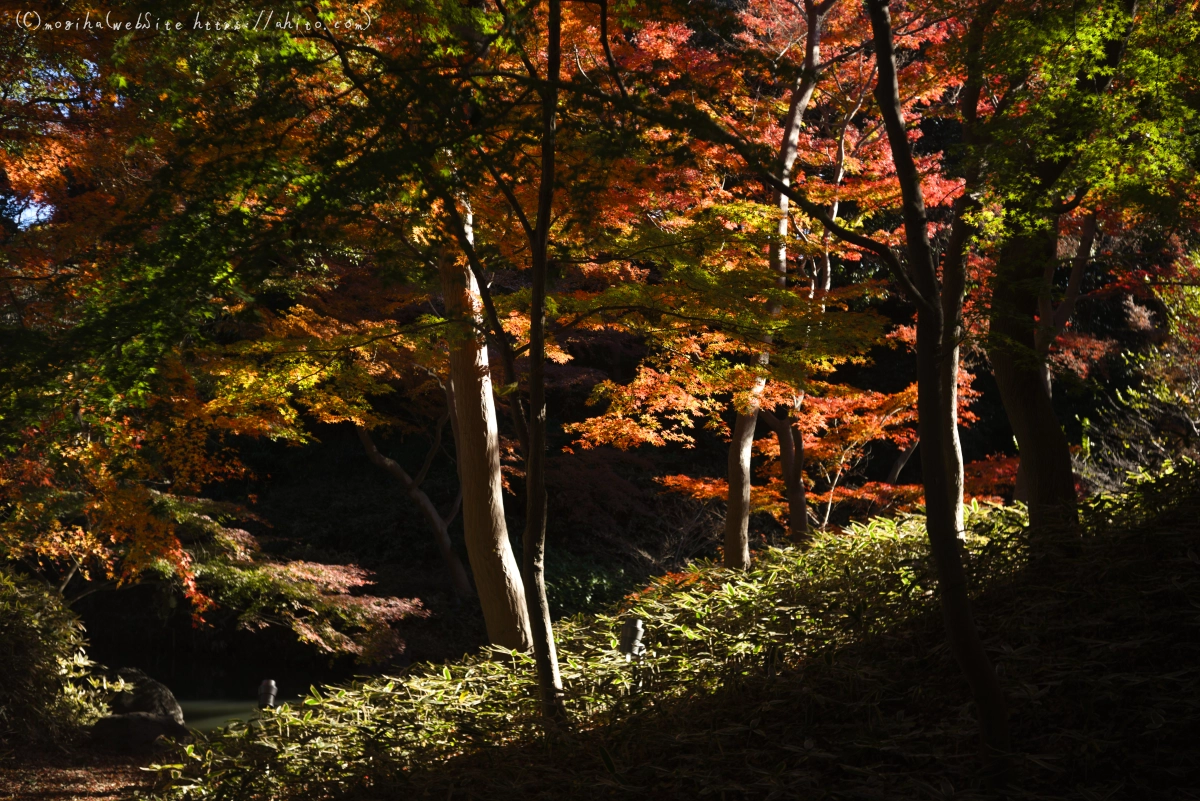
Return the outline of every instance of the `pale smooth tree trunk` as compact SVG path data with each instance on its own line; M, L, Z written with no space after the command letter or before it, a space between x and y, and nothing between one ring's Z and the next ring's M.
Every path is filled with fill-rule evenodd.
M459 323L450 336L449 356L458 438L457 461L463 497L462 512L465 541L490 643L523 652L531 647L531 634L524 588L508 535L503 503L499 453L499 438L486 345L482 333L481 299L475 278L469 267L443 249L438 264L448 318Z
M758 411L757 395L762 389L760 380L752 391L750 408L745 412L738 412L732 433L728 456L728 483L727 510L724 532L724 566L733 569L747 569L750 565L749 540L749 520L751 485L751 456Z
M513 388L519 383L514 350L511 337L504 329L487 285L482 262L474 247L473 228L473 213L468 203L455 197L448 191L443 191L440 195L445 205L450 231L459 244L475 277L475 286L479 289L483 316L489 330L491 343L495 345L501 358L502 376ZM506 404L522 453L528 451L528 439L527 424L518 394L513 392ZM458 208L459 201L464 207L465 213L461 213Z
M945 412L947 419L945 426L945 441L947 478L954 508L955 536L961 540L965 532L964 499L965 484L963 459L958 422L958 380L960 361L960 349L958 343L962 333L960 309L946 313L944 320L953 321L945 326L941 348L942 392L947 398L948 408Z

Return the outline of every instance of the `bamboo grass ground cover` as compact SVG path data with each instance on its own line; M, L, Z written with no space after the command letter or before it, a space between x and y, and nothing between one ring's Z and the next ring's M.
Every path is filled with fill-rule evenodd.
M190 747L161 769L158 797L171 799L618 798L1109 799L1132 798L1200 799L1200 470L1189 462L1155 479L1140 476L1122 495L1098 499L1086 508L1083 534L1027 533L1019 510L978 506L969 511L968 566L977 592L976 617L1011 701L1014 745L1007 786L999 790L981 779L969 692L944 644L920 517L881 519L818 539L811 548L759 553L753 570L738 574L705 564L658 580L611 615L572 619L557 626L571 724L548 730L537 721L531 659L498 651L446 665L418 667L401 676L317 691L303 703L273 712L261 728L237 728ZM632 615L647 620L647 653L638 665L615 651L621 623Z

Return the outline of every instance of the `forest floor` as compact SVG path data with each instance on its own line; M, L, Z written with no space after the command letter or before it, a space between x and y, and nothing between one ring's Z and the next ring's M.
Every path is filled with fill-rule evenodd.
M295 779L245 792L244 798L369 801L398 798L501 799L757 799L762 798L1065 801L1136 798L1200 801L1200 484L1194 471L1090 510L1088 535L1033 535L1020 569L981 592L974 605L980 630L1008 695L1014 748L999 778L985 776L976 755L977 728L968 690L944 644L940 616L926 604L923 612L866 625L863 609L843 605L845 626L858 632L843 645L794 663L762 662L762 669L738 673L720 684L660 697L648 695L568 730L525 725L522 734L501 738L473 727L489 725L487 717L454 719L452 757L413 763L362 747L404 722L385 716L329 726L315 750L368 766L362 783ZM73 757L29 758L19 767L0 768L0 799L116 799L147 786L134 763L80 753ZM216 762L194 765L192 792L160 784L157 797L228 798L226 780L261 776L276 754L237 737L221 745ZM830 582L845 570L845 589L874 592L869 575L850 572L852 561L828 562ZM747 577L747 592L764 592L760 607L769 610L771 585ZM703 603L701 581L671 597ZM887 576L890 558L879 563L880 577Z
M28 749L4 755L0 763L0 801L120 801L147 787L152 776L141 769L152 760L128 757L86 748L68 752Z
M1200 517L1194 504L1185 504L1142 525L1080 542L1050 544L1011 584L983 594L975 604L976 618L1009 697L1013 752L998 783L984 777L976 751L978 731L968 689L944 644L940 615L930 614L876 633L823 659L792 669L737 681L714 693L685 698L601 727L463 755L426 772L414 785L428 798L552 799L693 798L946 799L1077 800L1153 798L1186 801L1200 800ZM354 794L356 798L379 801L407 783Z
M887 620L863 606L920 551L897 549L863 573L852 542L867 538L865 531L828 541L827 551L763 557L759 574L794 563L794 571L733 581L723 572L696 573L676 591L661 594L659 630L687 610L700 608L712 648L724 638L751 646L750 636L777 635L794 642L837 634L832 629L788 627L781 617L761 631L752 619L717 614L725 601L740 597L759 614L816 606L835 593L834 624L846 630L837 648L810 649L799 662L775 661L768 649L715 685L680 677L673 691L643 694L565 728L538 726L505 713L504 674L475 662L440 673L413 674L405 687L350 690L311 700L324 723L293 713L259 743L234 736L188 767L188 776L156 789L162 798L240 798L381 801L394 798L479 799L768 799L772 798L1066 801L1136 798L1200 801L1200 485L1196 469L1088 508L1086 533L1025 532L1028 556L987 584L974 603L977 623L1009 699L1013 751L989 772L980 769L977 726L968 689L945 645L940 616L932 603L893 604ZM686 663L689 645L674 636L658 643L663 670ZM807 576L820 581L809 595L785 596ZM879 546L918 541L912 533L876 539ZM579 651L577 665L603 667ZM752 629L721 628L740 620Z

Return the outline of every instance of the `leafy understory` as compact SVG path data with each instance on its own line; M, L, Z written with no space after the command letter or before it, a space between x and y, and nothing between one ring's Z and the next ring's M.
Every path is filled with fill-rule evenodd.
M810 549L776 549L761 553L753 570L739 574L704 564L657 580L610 615L574 618L558 627L571 726L547 730L539 721L530 658L500 651L341 688L315 689L302 704L270 713L260 726L237 728L187 748L174 764L161 766L160 796L177 799L411 797L557 797L570 789L592 798L648 791L667 797L693 797L703 789L731 798L818 791L817 797L990 798L979 786L969 695L942 643L920 516L882 519L819 538ZM1031 751L1012 757L1012 792L1043 798L1107 798L1136 780L1181 789L1196 772L1183 752L1200 719L1195 641L1184 636L1200 622L1197 470L1189 464L1154 481L1144 477L1123 495L1092 502L1084 536L1046 535L1030 544L1021 511L992 505L971 508L966 542L983 632L1010 694L1016 728ZM617 651L621 622L635 616L647 621L646 655L630 662ZM1194 798L1181 790L1160 797Z

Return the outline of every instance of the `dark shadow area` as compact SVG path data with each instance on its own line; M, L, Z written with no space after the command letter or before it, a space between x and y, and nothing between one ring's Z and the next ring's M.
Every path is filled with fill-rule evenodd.
M1014 745L1005 788L984 783L976 755L977 735L967 688L943 643L940 616L933 614L869 635L857 645L773 672L767 659L760 675L658 707L635 698L610 723L587 731L549 732L535 742L493 748L396 776L390 782L350 793L355 799L413 798L823 798L920 799L973 798L1070 799L1125 798L1196 799L1200 778L1194 743L1200 742L1200 556L1200 505L1195 498L1136 528L1080 538L1047 537L1032 543L1037 557L1009 584L991 589L975 604L979 624L1010 698Z
M232 700L252 698L260 680L276 679L282 698L302 696L310 685L346 681L356 675L395 671L413 662L439 662L473 652L487 641L478 601L455 598L427 522L393 478L369 462L350 426L314 426L316 440L302 447L266 441L247 441L239 444L253 479L211 488L217 500L243 504L256 518L236 521L261 544L261 561L281 563L296 561L361 567L371 572L374 583L354 590L361 594L418 600L427 616L412 616L392 625L405 645L402 655L387 664L362 665L349 655L320 653L284 625L248 626L239 620L239 609L212 608L199 624L175 582L152 581L91 593L73 605L85 623L92 659L111 667L136 666L171 687L181 699ZM654 478L665 473L713 469L724 462L724 444L717 435L699 430L697 449L675 447L624 452L608 447L562 454L571 439L560 432L553 438L548 468L551 505L547 577L555 617L598 611L646 583L650 576L675 570L693 558L715 555L720 517L713 505L662 492ZM452 441L448 438L423 487L440 510L450 509L458 486ZM523 526L522 461L510 447L504 458L510 535L519 554ZM430 443L426 436L377 435L380 450L416 471ZM469 570L460 517L449 527L453 547ZM756 547L768 541L773 521L757 521Z

